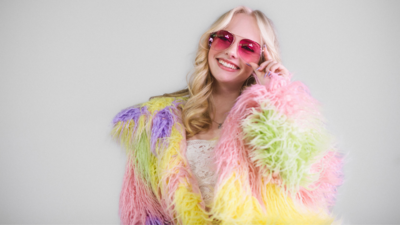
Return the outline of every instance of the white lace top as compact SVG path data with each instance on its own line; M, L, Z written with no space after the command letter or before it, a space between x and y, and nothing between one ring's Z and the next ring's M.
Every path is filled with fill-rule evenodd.
M214 157L214 147L218 140L187 140L187 149L186 153L189 164L192 171L198 182L201 193L205 203L209 206L213 198L214 187L216 183L217 178Z

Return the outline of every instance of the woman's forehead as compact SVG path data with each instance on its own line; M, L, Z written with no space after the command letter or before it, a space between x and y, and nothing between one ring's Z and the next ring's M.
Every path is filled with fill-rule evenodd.
M253 40L259 43L261 43L260 34L259 28L258 28L256 20L254 16L245 14L243 13L238 13L240 14L235 14L232 19L228 25L225 29L226 30L234 34L241 36L241 37Z

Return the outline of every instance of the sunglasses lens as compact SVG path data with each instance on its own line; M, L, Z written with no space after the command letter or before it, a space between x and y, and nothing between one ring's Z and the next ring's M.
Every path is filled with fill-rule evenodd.
M223 50L227 48L231 45L233 41L233 35L225 31L221 30L214 34L214 40L212 43L211 48L215 49L216 50Z
M257 43L251 40L247 39L242 39L239 43L238 49L238 53L241 58L246 62L251 62L258 63L261 54L260 45ZM210 38L214 39L213 40L211 44L211 48L218 51L226 49L230 47L234 40L234 35L224 30L220 30L212 35Z
M255 42L248 39L242 39L239 44L238 48L238 52L240 56L244 61L249 62L258 63L258 62L260 59L260 52L261 54L260 46L259 44Z

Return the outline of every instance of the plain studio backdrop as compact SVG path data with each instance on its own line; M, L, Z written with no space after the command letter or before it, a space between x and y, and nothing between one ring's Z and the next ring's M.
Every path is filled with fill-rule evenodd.
M113 116L126 107L146 101L151 96L172 92L185 87L187 74L192 69L199 38L219 16L234 7L242 5L262 11L275 22L281 47L283 65L294 74L293 79L302 81L308 86L314 98L320 101L330 130L337 138L340 151L348 154L345 170L345 182L340 188L334 212L348 224L400 224L400 118L399 98L400 44L400 1L203 1L183 1L0 1L0 189L0 223L41 224L119 224L118 202L126 160L125 152L110 137Z

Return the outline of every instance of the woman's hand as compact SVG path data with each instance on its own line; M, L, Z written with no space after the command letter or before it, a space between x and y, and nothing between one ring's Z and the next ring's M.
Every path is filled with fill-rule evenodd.
M258 77L258 80L261 85L265 85L265 84L269 79L270 81L270 73L272 72L282 76L287 77L289 76L289 73L287 69L281 64L272 59L268 52L266 45L263 45L264 49L263 53L266 60L259 65L255 63L251 63L247 64L253 68L254 72L257 75L256 80Z

